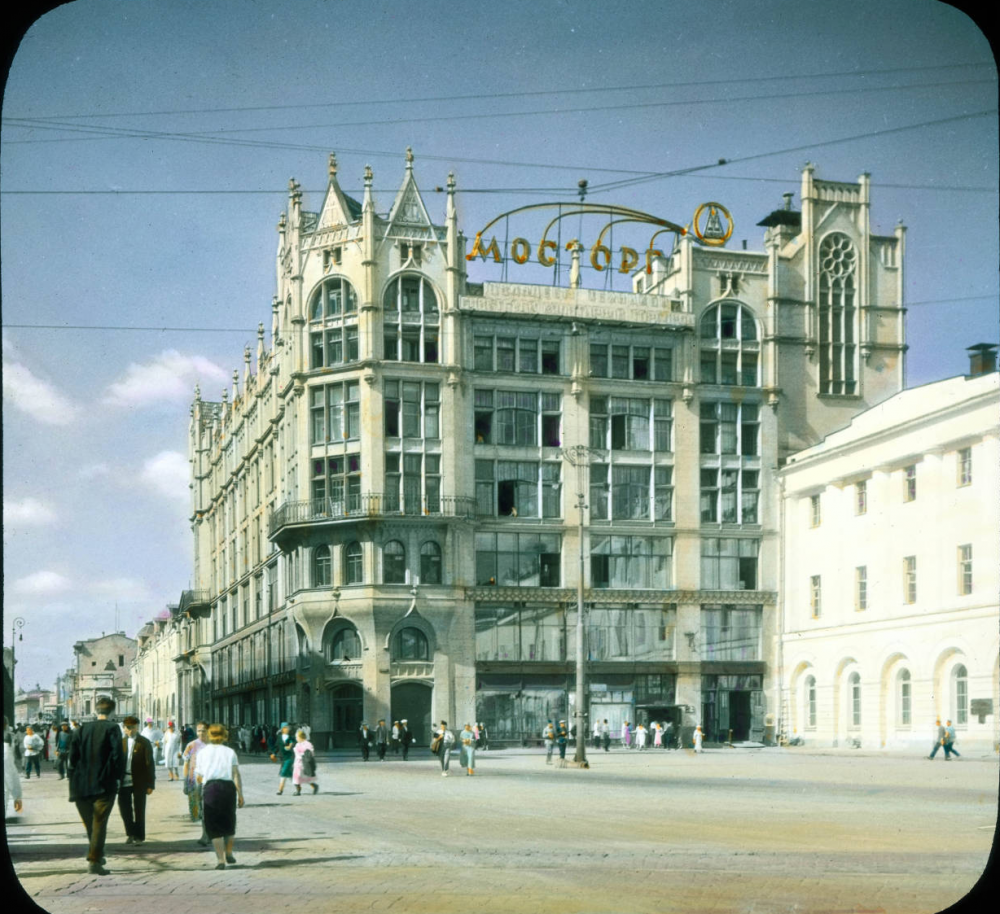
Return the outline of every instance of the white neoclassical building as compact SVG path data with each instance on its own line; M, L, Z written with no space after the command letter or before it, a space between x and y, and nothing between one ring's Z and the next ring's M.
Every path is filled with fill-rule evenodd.
M986 361L985 371L908 389L859 415L845 428L791 457L780 473L783 527L780 674L787 734L795 733L808 744L930 750L936 718L951 719L958 730L958 751L987 752L998 742L998 560L998 427L1000 400L991 347L974 347L973 363Z

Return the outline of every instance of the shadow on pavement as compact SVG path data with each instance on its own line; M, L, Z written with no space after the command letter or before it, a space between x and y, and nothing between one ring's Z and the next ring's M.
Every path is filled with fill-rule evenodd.
M234 868L251 869L265 869L307 865L311 864L365 859L363 855L337 855L337 856L302 858L286 858L275 860L268 860L250 865L244 865L236 864Z

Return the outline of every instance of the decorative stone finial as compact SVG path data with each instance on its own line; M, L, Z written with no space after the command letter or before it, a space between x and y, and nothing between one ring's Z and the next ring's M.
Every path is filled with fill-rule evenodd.
M246 345L244 351L244 361L246 365L249 365L251 358L251 350L249 345Z
M330 152L329 157L328 170L330 179L333 180L337 173L337 162L335 152Z
M257 336L259 341L263 341L265 333L265 330L263 322L259 322L257 330Z
M453 172L449 172L447 179L447 187L449 193L454 193L456 186L456 182L455 177Z
M196 382L194 390L195 399L196 401L201 399L200 389L200 385Z
M413 151L411 146L406 147L406 156L407 170L412 169L412 166L414 159Z
M364 181L366 186L370 188L373 180L373 171L370 165L366 163L364 173Z

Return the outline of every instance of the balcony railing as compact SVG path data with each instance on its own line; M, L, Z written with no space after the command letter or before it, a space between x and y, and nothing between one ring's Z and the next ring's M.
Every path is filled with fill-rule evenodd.
M194 608L205 606L209 606L211 601L209 590L186 590L182 592L179 604L177 609L179 614L183 614Z
M469 497L441 496L430 498L419 496L400 497L394 494L369 493L365 494L348 495L342 498L326 498L286 502L275 510L269 520L269 536L273 536L284 527L294 525L327 523L333 521L364 518L399 517L440 517L473 518L476 512L475 500Z

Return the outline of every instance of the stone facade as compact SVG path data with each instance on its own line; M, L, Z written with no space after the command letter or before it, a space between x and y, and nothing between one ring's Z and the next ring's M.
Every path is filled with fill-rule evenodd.
M810 744L929 750L936 730L934 718L952 719L958 729L958 749L989 750L997 745L998 677L998 541L998 374L994 372L974 377L958 377L907 390L855 418L846 428L792 457L780 473L784 527L781 686L790 734ZM990 706L981 718L975 711L983 704Z
M811 166L803 173L801 214L786 207L763 220L765 253L702 248L686 235L625 293L513 283L469 284L450 177L444 226L432 223L408 158L403 182L387 215L377 215L370 168L360 203L341 192L332 158L327 192L318 213L306 211L294 180L278 228L277 275L269 350L260 325L257 345L218 402L195 397L189 435L193 493L194 587L180 607L181 669L197 681L210 716L234 723L306 721L319 745L354 745L359 722L407 718L419 741L428 738L431 720L484 721L497 741L536 738L547 717L570 719L576 632L576 597L581 551L589 659L589 713L618 729L624 721L670 719L687 732L701 722L712 738L762 738L772 695L779 557L778 461L900 390L903 376L902 227L890 238L870 234L867 176L849 185L816 180ZM581 526L578 503L589 503Z
M115 717L119 719L135 710L132 700L131 671L137 648L137 642L120 632L78 642L73 647L76 660L72 693L67 705L66 717L82 721L96 718L96 699L103 695L110 695L116 702Z

